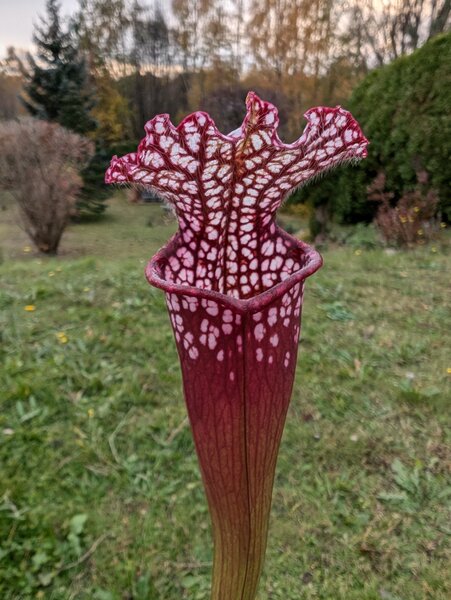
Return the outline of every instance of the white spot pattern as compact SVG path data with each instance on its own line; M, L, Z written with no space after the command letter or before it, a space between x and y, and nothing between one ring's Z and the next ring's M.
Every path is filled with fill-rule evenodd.
M221 363L227 372L236 372L236 366L232 361L246 350L248 355L246 360L260 365L283 365L285 369L294 364L293 348L297 347L300 330L299 325L303 291L303 282L294 285L280 297L261 311L244 317L232 309L214 301L170 293L166 295L167 303L176 339L179 352L192 361L199 360L206 365L211 364L213 350L216 363ZM230 381L234 381L235 375L230 375Z
M163 266L164 278L169 282L215 291L236 298L247 299L255 296L283 281L304 266L303 257L296 242L274 224L276 210L290 191L322 171L347 160L362 158L366 155L366 141L358 125L349 113L340 108L315 108L305 113L308 123L300 139L292 144L284 145L277 136L278 115L274 107L250 92L247 101L247 115L241 128L232 137L220 134L209 116L200 112L191 114L175 129L167 115L159 115L146 124L146 135L136 152L120 158L114 157L106 175L106 182L133 182L147 186L165 198L174 206L179 222L179 232L176 238L175 255L169 257ZM214 316L215 306L206 306L207 314ZM214 339L207 336L207 343L214 347Z

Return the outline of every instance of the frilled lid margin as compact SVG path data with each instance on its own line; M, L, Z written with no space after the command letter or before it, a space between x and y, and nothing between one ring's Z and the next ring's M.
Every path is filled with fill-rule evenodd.
M311 109L305 114L307 125L301 137L293 144L284 144L278 137L277 128L279 120L276 108L250 91L246 100L247 113L241 127L228 135L221 134L208 114L201 112L190 114L175 128L166 114L158 115L145 125L146 135L135 152L112 160L105 179L107 183L132 183L146 187L169 202L178 217L179 230L166 246L155 255L146 268L146 275L150 283L166 291L209 298L242 312L259 310L284 293L288 288L312 274L321 266L322 260L318 252L284 232L275 223L277 209L292 191L340 163L358 160L366 156L367 141L352 115L340 107L333 108L319 107Z

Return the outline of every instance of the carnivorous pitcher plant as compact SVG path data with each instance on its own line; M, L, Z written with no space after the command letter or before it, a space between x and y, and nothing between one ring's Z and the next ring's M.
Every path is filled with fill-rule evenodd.
M166 114L156 116L145 125L145 135L136 152L113 159L105 177L108 183L133 183L149 188L169 202L177 215L179 231L148 263L145 274L151 284L164 290L180 359L186 403L209 506L214 536L214 555L211 600L254 600L264 559L276 461L291 393L297 356L304 285L306 278L319 269L323 261L317 251L280 229L275 221L277 209L292 190L340 163L365 158L367 142L353 116L341 108L314 107L305 114L308 123L301 137L292 144L283 144L277 134L278 109L249 92L246 102L247 112L241 127L228 135L221 134L208 114L201 112L190 114L175 128Z

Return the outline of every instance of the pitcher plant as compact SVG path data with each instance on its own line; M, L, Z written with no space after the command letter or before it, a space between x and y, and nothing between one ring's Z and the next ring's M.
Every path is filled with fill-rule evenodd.
M255 600L264 558L276 462L295 375L305 279L319 269L323 261L316 250L285 232L276 223L276 211L291 192L336 165L366 157L367 141L353 115L341 108L316 107L306 112L307 125L302 135L295 143L285 144L278 138L278 110L251 91L246 100L247 113L241 127L228 135L221 134L208 114L195 111L174 128L168 114L158 115L145 125L145 135L136 152L112 160L106 175L106 183L137 183L164 198L173 208L178 221L178 232L149 262L145 271L149 283L164 290L181 364L184 394L212 521L214 549L211 600Z

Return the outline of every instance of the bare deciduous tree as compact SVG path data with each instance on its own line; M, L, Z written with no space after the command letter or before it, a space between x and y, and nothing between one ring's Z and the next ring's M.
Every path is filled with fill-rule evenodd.
M448 30L450 25L451 0L382 0L354 0L350 2L352 18L351 25L359 31L359 35L363 43L361 50L370 66L385 64L401 56L412 52L433 36Z
M9 190L17 202L23 227L37 248L45 254L56 254L63 232L74 209L75 201L82 184L79 172L93 154L93 144L87 139L71 132L56 124L29 118L0 123L0 188Z

